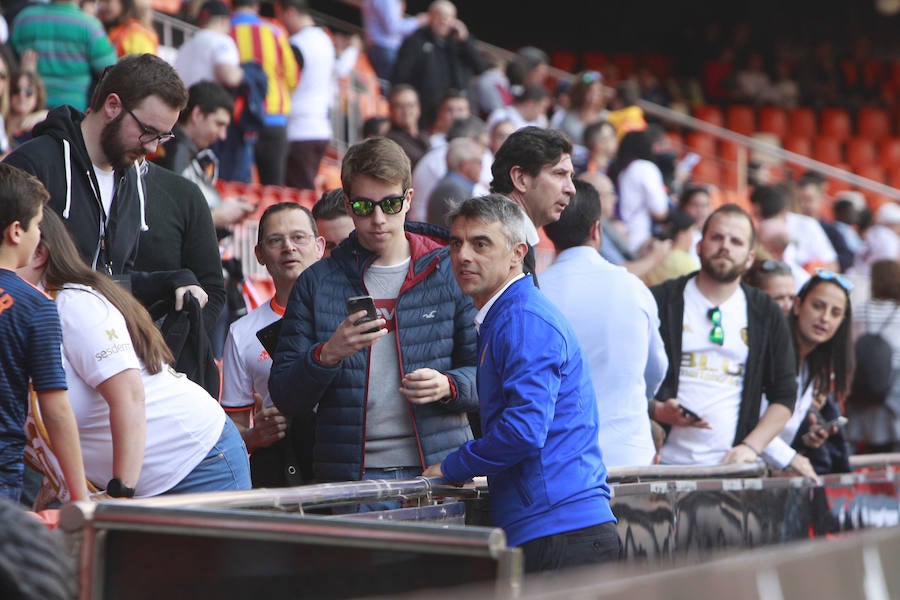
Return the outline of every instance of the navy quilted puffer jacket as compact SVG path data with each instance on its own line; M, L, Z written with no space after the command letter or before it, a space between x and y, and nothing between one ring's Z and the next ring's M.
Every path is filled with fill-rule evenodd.
M364 472L366 396L370 349L362 349L333 367L322 365L313 357L317 347L329 339L346 315L345 299L366 293L363 274L376 257L357 243L355 232L326 258L305 269L291 292L270 374L269 391L276 406L286 415L309 415L318 405L314 457L316 478L320 481L359 480ZM469 297L461 293L451 270L446 229L419 223L408 223L405 230L412 249L411 269L397 299L396 315L402 375L420 368L432 368L450 376L457 392L451 403L409 404L423 468L437 463L472 437L465 411L476 411L478 406L475 384L476 336L473 322L476 311Z

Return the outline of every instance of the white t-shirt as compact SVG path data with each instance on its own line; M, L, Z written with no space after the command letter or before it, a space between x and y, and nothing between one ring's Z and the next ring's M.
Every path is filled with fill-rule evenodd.
M812 217L796 213L788 212L786 216L786 222L790 238L790 243L794 248L794 260L803 267L814 260L826 263L838 260L833 247L820 223Z
M98 182L100 195L105 214L108 218L111 213L111 206L113 199L115 176L115 171L100 169L96 165L92 165Z
M122 314L97 292L85 286L67 285L56 297L63 333L63 362L68 384L68 397L77 421L86 477L101 488L113 477L113 448L108 404L95 388L111 377L127 369L140 369L145 391L147 431L143 464L135 495L141 497L158 495L174 487L202 461L222 434L226 416L214 398L184 375L167 368L151 376L136 355Z
M287 141L330 140L332 135L330 112L334 97L335 49L331 39L320 27L304 27L290 38L289 43L299 50L304 59L301 79L291 95L291 109L287 126Z
M700 415L711 425L711 429L673 426L661 451L661 462L666 464L699 465L717 464L732 447L738 420L745 366L748 354L747 307L745 294L740 288L726 301L719 306L722 313L722 326L724 330L724 343L720 346L709 340L713 325L707 315L713 304L702 295L696 285L696 278L691 278L685 289L681 363L677 400L684 406Z
M201 29L180 47L174 62L174 68L181 77L186 88L200 81L206 80L217 81L215 74L215 66L223 64L240 66L240 58L235 41L229 35L206 29Z
M273 361L256 336L256 332L279 319L284 314L275 311L270 300L231 324L225 343L223 354L223 383L221 403L226 410L250 407L254 406L253 391L258 392L263 398L265 408L274 406L268 391L268 379Z
M618 176L619 202L618 206L622 221L627 225L630 251L635 252L651 237L653 220L651 214L665 214L668 210L669 200L659 168L650 161L638 159L631 162Z

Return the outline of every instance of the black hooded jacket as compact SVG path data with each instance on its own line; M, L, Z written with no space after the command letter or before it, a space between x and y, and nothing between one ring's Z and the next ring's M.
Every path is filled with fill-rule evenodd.
M186 285L199 285L197 278L187 269L147 273L133 271L141 231L146 230L145 207L145 193L142 180L148 165L117 170L111 215L106 215L100 199L99 188L81 130L81 124L85 115L71 106L61 106L50 111L45 121L35 126L34 137L5 158L4 162L25 170L40 179L50 194L48 206L61 215L82 257L89 266L116 276L127 275L134 295L147 307L159 300L170 298L175 288Z

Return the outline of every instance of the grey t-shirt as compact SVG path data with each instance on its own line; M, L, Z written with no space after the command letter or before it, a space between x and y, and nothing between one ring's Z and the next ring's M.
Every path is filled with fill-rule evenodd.
M389 334L381 338L372 346L367 383L367 398L365 462L366 467L379 468L421 466L412 419L411 407L399 390L401 382L395 312L398 294L409 268L409 259L400 264L388 266L371 265L365 273L365 285L375 302L378 316L385 319Z

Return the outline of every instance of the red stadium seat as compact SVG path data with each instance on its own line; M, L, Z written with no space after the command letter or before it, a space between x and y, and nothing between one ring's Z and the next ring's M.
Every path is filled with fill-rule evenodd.
M812 157L812 144L811 137L803 135L789 135L784 139L783 148L788 151L808 157Z
M875 143L871 138L857 137L849 139L846 143L847 162L855 169L859 169L863 166L873 164L878 164L877 152Z
M596 51L585 51L582 55L583 68L587 70L595 70L600 71L604 69L609 62L608 56L604 53Z
M759 108L759 118L758 129L760 132L771 133L783 139L787 135L788 129L788 116L786 111L779 107L769 106Z
M724 119L721 109L715 105L706 104L696 106L693 111L693 116L698 119L705 121L718 126L724 126Z
M878 146L881 164L887 169L891 169L895 167L900 167L900 137L891 137L881 140Z
M688 150L695 152L705 158L713 158L717 155L716 138L709 134L697 131L692 131L687 133L685 140L685 144Z
M887 111L883 109L875 107L861 107L857 116L858 125L857 132L859 136L875 141L880 141L892 135L889 116Z
M858 168L854 168L853 171L859 176L881 183L886 184L888 183L886 171L881 165L875 164L869 164ZM864 190L866 193L870 193L868 191Z
M853 186L847 182L831 177L827 177L828 183L828 190L830 194L834 195L840 192L852 190ZM849 165L844 163L840 163L833 166L846 171L852 171Z
M789 112L788 130L790 135L799 135L809 137L814 137L817 133L818 128L816 115L813 109L806 107L798 107Z
M841 143L838 139L828 136L823 135L815 138L813 142L813 158L819 161L832 165L842 162L842 152Z
M849 138L852 132L851 118L848 112L842 108L827 108L822 110L821 117L821 126L820 131L823 136L831 137L839 141L843 141Z
M727 108L726 115L726 127L734 132L747 136L751 136L757 129L754 109L750 106L742 105L732 105Z
M691 178L695 183L720 186L722 181L722 170L719 164L715 158L705 158L699 162L692 172Z
M551 66L570 73L575 72L578 65L578 57L574 51L566 50L556 50L551 52L550 57L550 62Z

